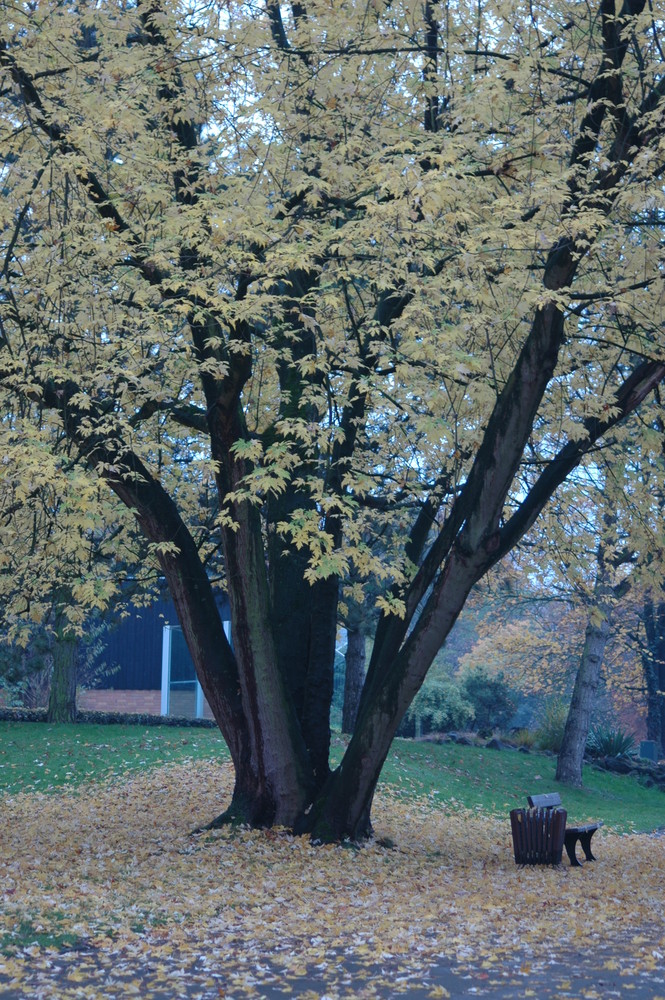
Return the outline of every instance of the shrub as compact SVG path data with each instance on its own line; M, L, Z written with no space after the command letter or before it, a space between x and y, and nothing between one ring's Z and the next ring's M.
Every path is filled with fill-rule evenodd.
M611 725L603 724L597 724L591 727L587 740L586 749L591 757L600 757L604 756L622 758L629 758L635 755L637 751L636 740L633 733Z
M4 638L0 641L0 688L3 692L3 699L7 704L32 708L45 707L48 701L52 663L51 643L48 632L41 627L33 626L30 633L24 633L25 645L14 643Z
M491 734L494 730L506 728L515 710L515 701L513 693L506 683L503 673L491 674L484 668L477 668L470 671L464 678L461 686L464 697L473 707L473 726L482 734Z
M535 744L539 749L552 751L558 753L561 748L568 712L568 705L560 699L552 699L547 703L535 733Z
M449 678L436 676L426 681L409 708L404 721L399 731L399 735L420 735L428 732L456 730L467 728L473 717L473 707L464 697L459 685Z
M533 730L522 728L510 733L509 739L519 746L523 746L529 748L535 746L536 740L536 732Z

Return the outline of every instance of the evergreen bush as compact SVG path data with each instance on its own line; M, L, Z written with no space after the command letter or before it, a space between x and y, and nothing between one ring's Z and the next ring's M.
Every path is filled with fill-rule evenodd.
M635 756L637 751L636 740L634 734L617 726L599 723L591 727L587 740L586 749L591 757L606 757L629 758Z

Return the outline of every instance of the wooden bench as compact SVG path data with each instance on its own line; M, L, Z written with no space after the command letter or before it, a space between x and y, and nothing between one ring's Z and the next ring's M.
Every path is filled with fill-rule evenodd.
M598 828L603 825L602 820L591 824L576 826L566 826L564 836L564 844L571 866L582 866L576 856L576 846L578 839L582 847L586 860L591 861L596 860L591 850L591 838ZM556 809L561 807L561 799L559 793L547 793L543 794L528 796L528 802L531 807L539 807L547 809Z
M566 821L566 813L565 809L536 807L531 809L518 808L511 810L510 815L515 862L519 865L535 865L540 864L557 865L561 863Z

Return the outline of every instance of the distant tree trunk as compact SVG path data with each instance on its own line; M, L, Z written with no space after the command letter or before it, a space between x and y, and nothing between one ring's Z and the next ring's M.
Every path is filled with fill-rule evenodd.
M650 595L645 598L643 616L647 644L642 653L642 662L647 694L647 739L652 740L656 745L658 757L662 757L665 750L665 601L655 601Z
M591 611L586 629L584 647L575 681L573 693L557 763L556 780L577 787L582 786L582 770L584 754L593 709L595 705L604 653L610 629L610 604L601 597L594 606Z
M76 702L78 641L75 635L58 629L53 650L53 666L47 715L47 721L53 723L75 722L77 713Z
M365 673L365 634L356 628L347 628L347 647L345 659L345 679L342 724L342 732L349 734L353 733L357 716Z

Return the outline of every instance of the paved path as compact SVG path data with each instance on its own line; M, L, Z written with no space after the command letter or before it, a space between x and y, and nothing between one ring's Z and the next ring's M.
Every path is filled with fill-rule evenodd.
M455 967L443 960L425 970L411 971L395 958L379 963L362 963L346 952L334 955L322 967L303 970L304 975L284 977L270 962L252 967L241 958L234 963L217 961L214 946L193 965L180 964L177 954L128 953L124 948L115 953L85 947L77 951L45 954L34 948L0 968L0 996L5 1000L116 1000L137 996L151 1000L214 1000L251 997L268 1000L334 1000L409 997L419 1000L437 997L483 997L492 1000L520 1000L532 996L549 1000L610 1000L615 997L636 1000L665 1000L665 957L643 937L641 945L629 947L626 940L598 947L593 953L564 953L555 945L540 955L514 954L481 966L470 961Z

